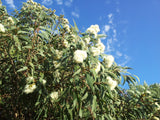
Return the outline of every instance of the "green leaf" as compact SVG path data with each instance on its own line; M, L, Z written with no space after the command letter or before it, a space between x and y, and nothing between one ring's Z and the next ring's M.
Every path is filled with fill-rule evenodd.
M73 75L73 77L81 72L81 68L77 70Z
M29 61L29 65L33 68L34 68L34 64L30 62Z
M82 109L80 107L79 114L80 118L82 118Z
M21 45L17 36L15 35L13 36L15 43L15 44L19 51L21 51Z
M78 33L79 30L75 21L73 19L74 25L75 32L76 30Z
M77 104L77 98L75 98L73 102L73 108L75 108Z
M18 70L17 71L17 72L21 72L27 70L28 68L29 67L25 66L24 67Z
M84 100L88 97L88 92L86 92L84 96L83 96L81 100L83 101Z
M32 46L25 46L22 48L32 49Z
M93 96L92 105L92 112L95 111L97 105L97 101L95 100L97 100L97 96L95 95Z
M106 38L108 36L104 34L99 34L98 33L97 38Z
M93 92L93 84L94 82L92 77L88 74L87 75L87 83L92 90Z
M39 105L41 103L37 101L35 104L35 106Z

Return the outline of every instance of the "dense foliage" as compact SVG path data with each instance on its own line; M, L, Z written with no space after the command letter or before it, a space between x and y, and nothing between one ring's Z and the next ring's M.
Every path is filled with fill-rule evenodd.
M0 119L26 119L28 120L39 119L104 119L112 120L118 119L122 120L127 119L131 120L140 119L158 119L160 110L160 88L157 84L149 86L147 85L135 85L137 77L127 72L128 67L118 66L114 61L114 57L111 55L104 54L105 47L99 38L106 37L105 35L97 34L100 30L98 25L91 25L84 33L80 32L74 21L74 26L70 25L67 19L63 15L57 16L54 10L49 9L31 0L25 2L20 10L15 10L13 16L10 16L7 12L5 6L0 5L0 107ZM125 84L126 82L130 84L130 90L124 90L117 85L121 84Z

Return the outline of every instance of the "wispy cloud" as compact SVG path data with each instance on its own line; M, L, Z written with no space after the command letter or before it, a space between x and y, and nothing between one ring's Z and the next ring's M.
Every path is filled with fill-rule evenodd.
M112 2L110 0L106 0L106 4L110 4Z
M115 50L114 49L112 46L113 41L111 37L110 39L107 39L106 48L106 52L109 53Z
M62 13L60 14L65 15L65 11L62 7L61 12Z
M116 51L116 53L117 57L121 57L123 55L120 51Z
M114 45L114 43L117 39L117 32L115 28L114 27L113 19L113 15L114 14L110 13L107 15L108 19L108 24L104 25L102 31L103 34L112 34L108 37L106 45L106 52L109 53L114 51L113 43Z
M124 54L124 62L120 63L120 66L125 66L130 60L131 59L128 55Z
M53 4L53 1L51 0L43 0L42 3L43 4L48 5L48 6Z
M67 0L65 3L66 6L69 7L72 5L73 0Z
M63 4L63 0L54 0L56 1L58 5L62 5Z
M15 9L14 1L12 0L4 0L8 3L6 4L9 4L9 6Z
M77 17L75 18L79 18L79 14L78 13L73 11L72 13L71 11L72 16Z
M104 32L108 32L110 29L110 25L105 25L104 28Z
M113 14L112 13L108 14L108 16L109 22L107 23L113 24Z

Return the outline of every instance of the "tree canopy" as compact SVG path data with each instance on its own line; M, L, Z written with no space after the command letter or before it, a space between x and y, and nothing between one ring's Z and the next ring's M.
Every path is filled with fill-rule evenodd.
M8 14L5 6L0 5L0 89L0 119L33 119L37 120L42 119L95 119L122 120L127 119L132 120L139 119L159 119L160 105L160 88L159 84L155 84L149 86L145 83L144 85L137 85L136 82L138 77L128 72L129 67L118 66L114 60L113 56L104 53L105 47L100 39L107 36L99 33L100 29L98 25L92 25L84 32L80 32L75 22L73 26L63 15L57 16L55 13L56 11L47 8L38 3L28 0L30 1L25 2L20 10L15 10L12 16ZM123 89L118 85L128 83L131 88L127 90Z

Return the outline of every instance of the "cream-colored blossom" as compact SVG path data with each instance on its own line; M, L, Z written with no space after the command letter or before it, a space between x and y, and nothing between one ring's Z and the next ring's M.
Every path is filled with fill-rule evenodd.
M112 55L108 55L104 57L105 66L108 68L110 68L112 65L114 61L114 57Z
M33 2L34 5L37 5L37 2Z
M66 24L70 24L69 23L68 19L64 18L62 18L62 23Z
M8 17L8 21L10 21L13 25L14 23L14 22L12 18L13 17Z
M79 42L82 47L85 47L86 46L84 41L82 40L79 41Z
M109 75L107 78L107 83L110 87L111 91L112 89L113 91L118 84L117 81L113 80Z
M147 90L146 93L151 94L151 92Z
M102 42L98 42L96 45L97 48L101 50L99 51L102 53L104 53L105 47L105 46Z
M88 44L90 43L90 37L88 37L84 39L85 43Z
M43 4L42 7L42 9L45 9L46 8Z
M28 0L27 3L29 3L34 4L33 0Z
M61 63L56 61L53 61L54 67L57 68L61 65Z
M58 98L58 92L52 92L50 95L50 96L52 99L53 100L59 99Z
M28 94L33 92L36 88L36 87L35 83L31 84L26 84L26 85L24 89L24 93Z
M67 40L64 40L63 43L66 48L70 47L69 46L69 44Z
M98 62L95 67L94 69L97 74L100 70L101 66L100 62Z
M73 42L77 42L77 36L73 34L71 34L71 36L69 37L71 37Z
M160 106L156 101L155 104L157 106L157 110L160 110Z
M94 36L97 37L97 34L100 30L98 25L92 25L85 31L88 33L96 35Z
M55 78L59 78L60 77L60 73L59 70L56 70L56 72L55 70L53 74Z
M34 78L31 76L29 76L26 80L27 84L28 83L34 82Z
M63 51L55 50L55 56L56 54L55 59L57 59L57 60L61 58L63 54Z
M70 32L70 28L68 24L66 24L63 26L66 31L69 32Z
M82 63L87 57L87 52L82 50L76 50L74 53L74 57L73 58L76 63Z
M45 85L46 84L46 80L42 79L42 84Z
M40 6L36 7L41 10L43 8Z
M0 32L5 32L5 30L4 26L0 23Z
M154 116L153 119L154 120L160 120L158 117Z
M100 55L101 52L99 48L93 47L91 49L91 54L92 52L93 56L97 56Z

